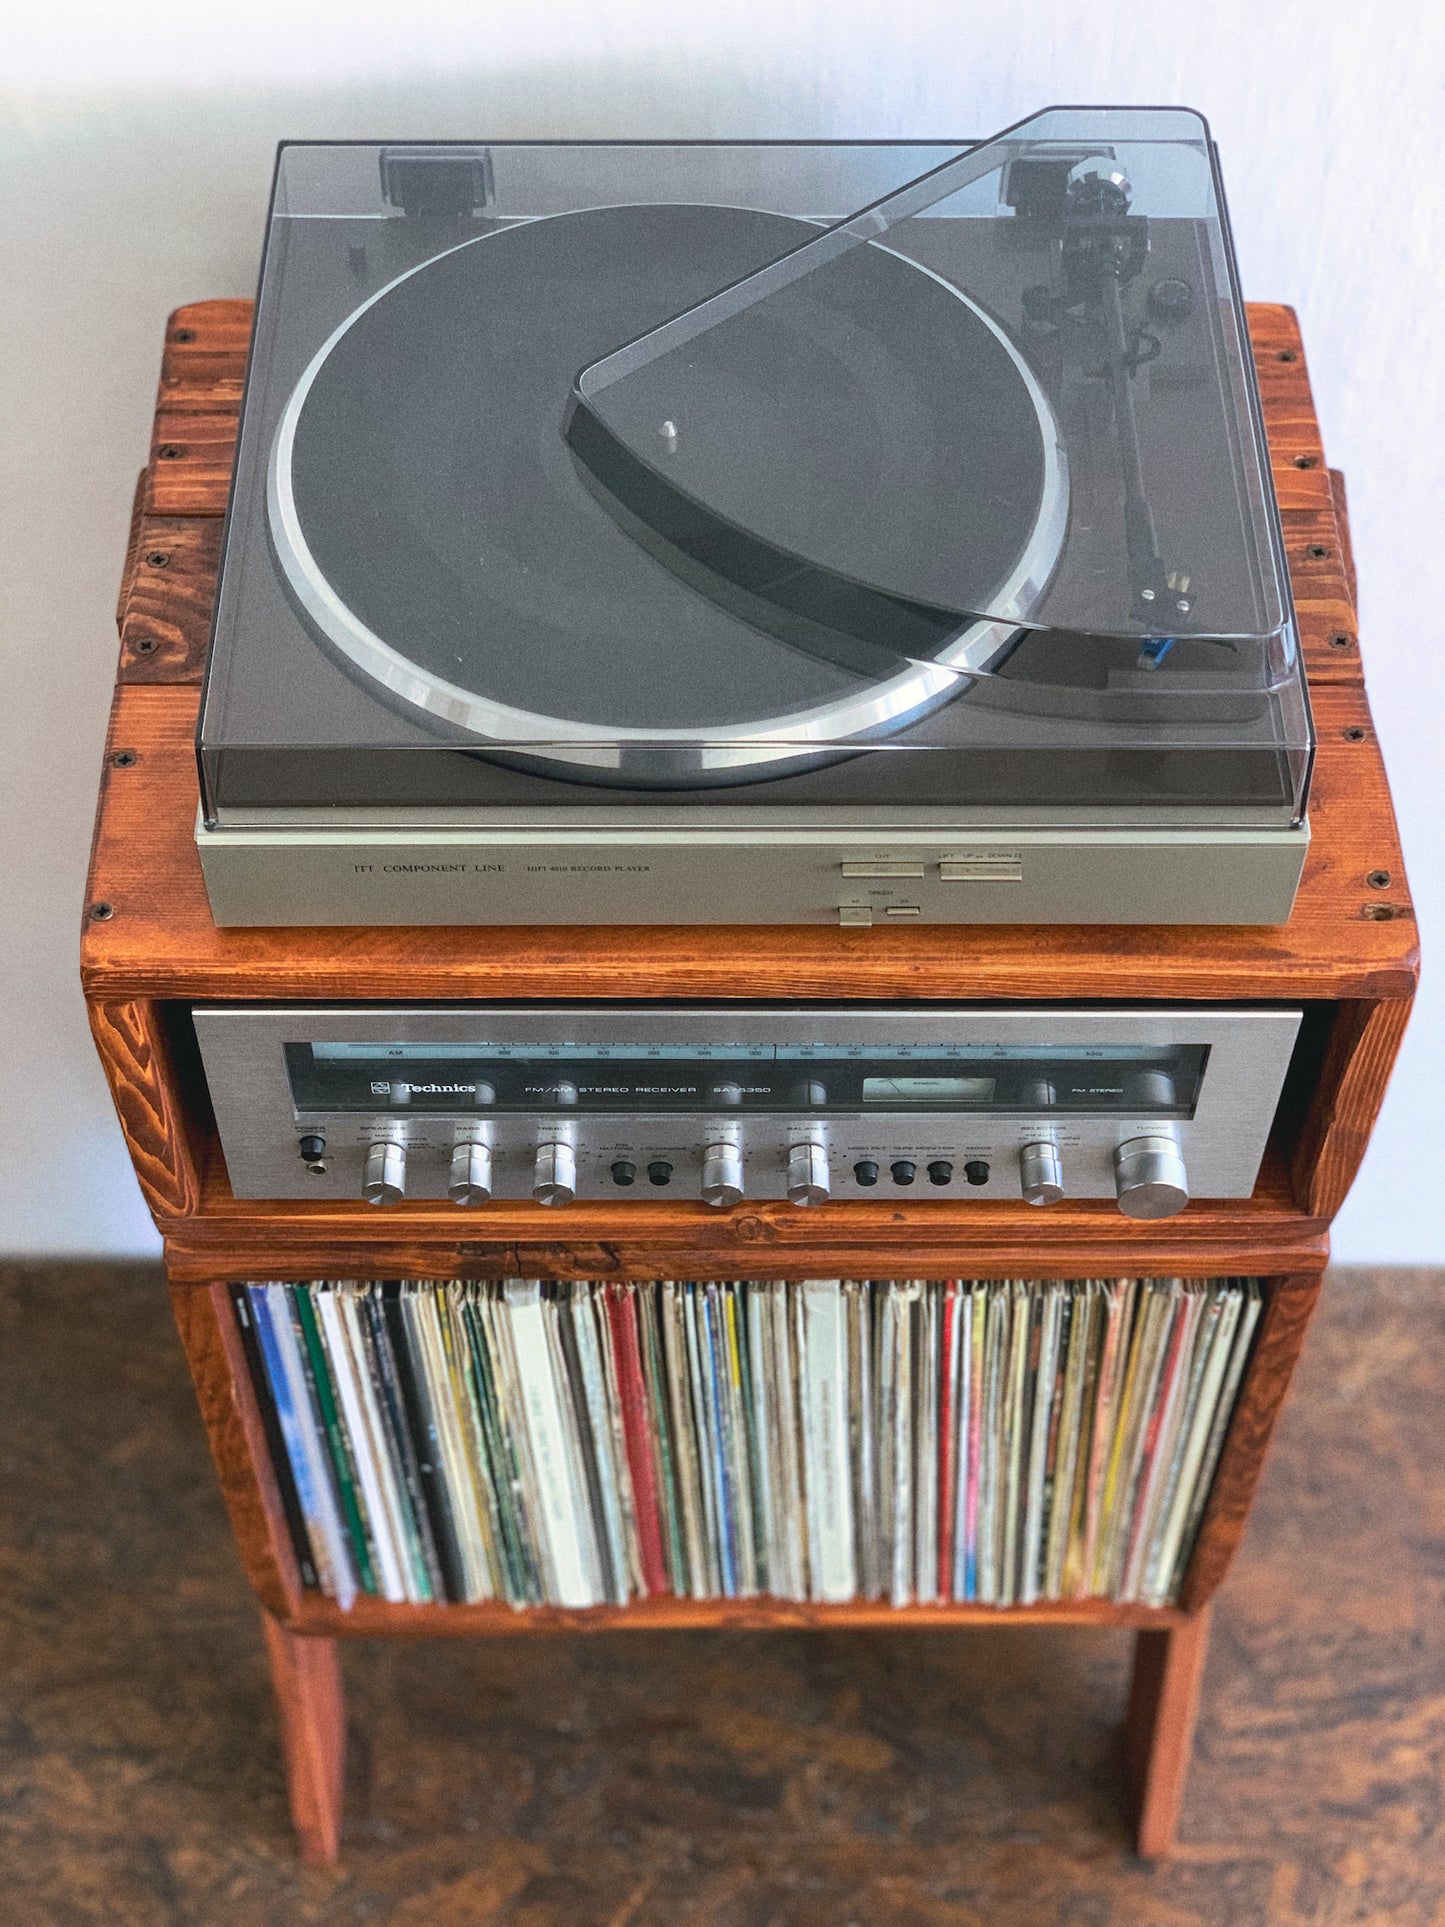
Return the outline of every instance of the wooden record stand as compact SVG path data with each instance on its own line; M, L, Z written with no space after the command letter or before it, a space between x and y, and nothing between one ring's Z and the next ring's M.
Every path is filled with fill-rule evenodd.
M1407 1020L1417 977L1417 938L1386 781L1363 686L1343 485L1325 466L1295 318L1282 306L1253 306L1250 321L1319 738L1311 806L1313 841L1295 913L1286 928L1129 927L216 929L210 918L193 841L197 788L193 735L252 310L234 299L179 309L167 330L151 461L140 481L119 604L121 651L99 803L81 953L90 1019L141 1185L163 1236L172 1299L243 1566L262 1607L295 1823L306 1860L331 1861L339 1850L345 1722L336 1637L622 1628L1084 1623L1138 1629L1126 1736L1140 1854L1168 1852L1175 1833L1207 1640L1211 1598L1232 1559L1320 1286L1331 1220L1357 1172ZM1178 1608L1159 1610L1094 1601L1010 1608L646 1600L624 1608L513 1611L504 1604L407 1606L364 1597L349 1613L301 1585L225 1285L232 1279L523 1275L603 1279L676 1277L1237 1275L1265 1279L1265 1312ZM1247 1201L1195 1202L1172 1221L1135 1223L1104 1202L848 1201L802 1211L784 1204L580 1203L562 1213L508 1200L465 1211L444 1202L409 1202L383 1213L363 1204L236 1200L230 1191L187 1017L191 1000L514 1000L531 998L1304 1000L1307 1017L1255 1194Z

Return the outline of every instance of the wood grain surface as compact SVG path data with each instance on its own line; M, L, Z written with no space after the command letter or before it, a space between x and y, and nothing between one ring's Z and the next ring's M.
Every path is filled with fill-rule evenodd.
M337 1860L340 1841L346 1749L346 1714L338 1657L334 1642L324 1639L298 1639L263 1612L263 1632L277 1705L291 1816L303 1863L328 1866Z
M1134 1664L1125 1730L1126 1767L1136 1812L1136 1850L1142 1858L1151 1859L1169 1854L1174 1849L1186 1782L1208 1646L1211 1613L1208 1607L1170 1628L1143 1630L1136 1635Z

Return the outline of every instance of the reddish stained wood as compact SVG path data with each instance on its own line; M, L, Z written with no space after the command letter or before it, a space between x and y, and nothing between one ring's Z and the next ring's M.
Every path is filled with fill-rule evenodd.
M145 515L137 525L135 554L123 591L119 617L121 650L118 680L123 683L199 683L202 675L218 572L222 523L214 518Z
M1350 1189L1369 1141L1411 1013L1408 1000L1346 1005L1334 1026L1314 1105L1296 1148L1294 1166L1296 1191L1306 1209L1316 1216L1332 1219ZM1392 893L1386 889L1380 895L1387 901Z
M1207 1607L1168 1628L1143 1630L1136 1637L1134 1669L1125 1732L1126 1763L1135 1802L1137 1852L1145 1859L1166 1856L1174 1847L1208 1647L1211 1610Z
M147 470L141 470L134 487L127 543L117 600L117 625L122 622L134 572L147 486Z
M307 1593L290 1623L294 1630L331 1637L411 1637L503 1635L573 1631L745 1630L876 1627L933 1630L969 1625L1078 1625L1168 1628L1184 1623L1180 1612L1094 1600L999 1608L975 1605L895 1606L872 1600L829 1605L764 1598L708 1601L682 1600L667 1596L636 1600L624 1607L602 1606L578 1610L544 1607L516 1610L499 1601L467 1605L405 1606L363 1596L346 1612L319 1594Z
M288 1622L301 1610L304 1594L249 1370L226 1285L217 1282L200 1288L170 1286L171 1308L189 1368L240 1560L255 1594L268 1613Z
M1322 1285L1319 1275L1296 1275L1269 1280L1259 1329L1231 1420L1230 1428L1180 1593L1180 1608L1193 1612L1206 1604L1222 1581L1237 1550L1267 1453Z
M1349 528L1347 492L1345 477L1340 470L1331 469L1329 473L1334 512L1340 546L1340 559L1349 600L1353 605L1357 600L1357 581L1353 551Z
M262 1612L263 1630L277 1704L291 1815L303 1862L312 1865L333 1865L339 1856L346 1744L346 1714L338 1651L333 1641L322 1638L299 1638Z
M87 1005L90 1024L140 1185L152 1212L159 1217L185 1217L199 1206L199 1176L189 1155L187 1121L160 1008L146 1001L92 1000Z

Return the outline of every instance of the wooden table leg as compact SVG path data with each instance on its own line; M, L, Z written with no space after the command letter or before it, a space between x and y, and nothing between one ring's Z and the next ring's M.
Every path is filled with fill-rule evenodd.
M1190 1755L1208 1641L1211 1608L1206 1606L1173 1628L1141 1630L1136 1636L1135 1657L1125 1736L1126 1765L1133 1797L1137 1851L1143 1858L1167 1855L1174 1845Z
M337 1645L333 1639L292 1635L265 1611L262 1620L278 1711L289 1802L303 1862L328 1865L338 1858L342 1809L346 1735L345 1708Z

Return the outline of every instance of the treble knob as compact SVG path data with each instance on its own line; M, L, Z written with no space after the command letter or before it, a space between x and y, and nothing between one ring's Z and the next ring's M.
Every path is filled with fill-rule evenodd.
M387 1140L379 1140L372 1143L367 1154L362 1196L369 1202L378 1206L394 1204L404 1197L406 1173L406 1152L403 1144Z
M448 1195L454 1203L465 1206L485 1202L490 1198L492 1189L492 1156L490 1146L482 1142L464 1142L456 1145L452 1154Z
M721 1208L733 1206L742 1200L744 1193L743 1161L740 1146L732 1142L720 1141L707 1146L704 1156L702 1175L702 1197L711 1205Z
M792 1204L803 1206L820 1203L827 1200L830 1192L830 1180L827 1154L822 1146L814 1142L793 1144L789 1153L787 1195Z
M559 1205L571 1202L576 1194L576 1169L575 1154L571 1145L561 1141L549 1141L539 1145L536 1155L532 1196L543 1205Z
M1171 1137L1147 1136L1127 1141L1116 1150L1114 1159L1116 1188L1119 1207L1124 1214L1139 1219L1158 1219L1178 1214L1189 1200L1188 1177L1182 1152Z

